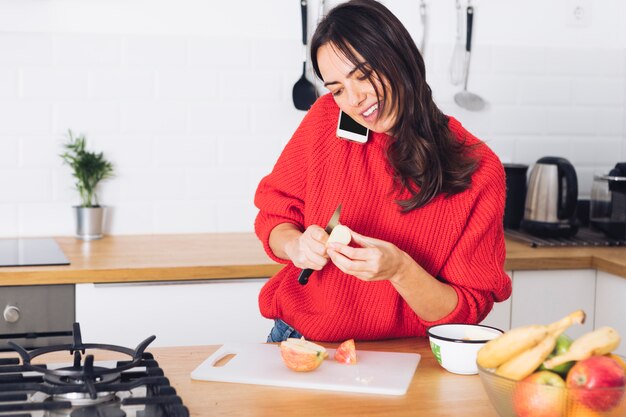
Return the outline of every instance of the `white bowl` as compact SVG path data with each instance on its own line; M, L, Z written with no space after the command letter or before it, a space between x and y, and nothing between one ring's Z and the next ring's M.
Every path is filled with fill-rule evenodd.
M442 367L452 373L468 375L477 374L478 372L476 360L478 350L487 342L503 333L503 331L493 327L481 325L461 324L443 324L433 326L428 329L428 333L431 349L436 359Z

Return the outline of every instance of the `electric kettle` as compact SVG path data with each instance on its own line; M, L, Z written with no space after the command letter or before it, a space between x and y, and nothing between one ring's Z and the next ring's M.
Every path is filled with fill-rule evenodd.
M542 237L572 237L578 232L578 225L576 221L576 207L578 196L578 185L576 171L570 162L564 158L548 156L539 159L533 167L529 177L525 202L524 217L521 223L521 228L531 234Z
M626 161L618 164L606 175L595 175L592 187L590 206L590 223L593 228L601 231L611 238L622 240L626 240Z

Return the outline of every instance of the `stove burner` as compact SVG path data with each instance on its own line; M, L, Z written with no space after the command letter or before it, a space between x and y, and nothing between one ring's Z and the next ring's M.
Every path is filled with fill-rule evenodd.
M93 379L94 384L104 384L119 381L121 373L103 373L110 368L107 368L94 366L93 368L92 376L88 375L85 375L85 370L79 366L78 368L73 366L71 367L58 368L57 371L71 371L67 374L53 374L49 373L44 375L44 380L52 384L59 385L81 385L85 384L85 378Z
M70 417L125 417L126 413L118 407L116 406L96 407L90 406L86 407L80 408L71 412Z
M92 398L91 393L73 392L69 392L67 393L53 394L52 398L55 400L70 401L73 406L83 406L99 404L113 401L117 399L115 393L111 392L96 392L96 398Z
M156 337L152 336L141 342L135 350L119 346L103 344L83 344L79 323L73 323L73 344L39 348L29 352L19 345L11 341L7 342L21 356L24 368L31 371L42 372L45 380L56 385L79 385L90 394L91 399L96 400L98 396L97 384L118 380L121 372L136 367L141 362L143 353L147 347ZM94 367L94 355L86 355L82 364L82 355L89 349L95 349L113 351L125 354L131 357L132 361L127 361L114 368ZM61 351L67 351L74 356L73 366L59 369L49 369L45 366L31 364L32 360L37 357L46 354Z
M114 345L94 344L84 344L81 339L79 324L75 322L73 330L73 343L27 350L16 343L8 342L20 357L0 358L0 416L29 417L190 417L189 413L152 354L144 351L156 336L152 336L141 343L134 350ZM40 359L36 365L32 363L34 358L53 352L70 353L74 364L66 365L48 363L48 359L57 359L58 355ZM106 350L124 354L130 357L123 360L95 361L95 354L87 350Z

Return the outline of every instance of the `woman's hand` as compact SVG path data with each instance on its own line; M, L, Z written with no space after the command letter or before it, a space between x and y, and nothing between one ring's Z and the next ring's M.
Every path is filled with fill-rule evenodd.
M364 281L392 280L398 280L407 274L410 269L416 266L415 261L393 244L385 241L361 235L351 230L352 241L361 247L353 247L336 243L329 243L327 251L328 255L334 264L341 270L347 274L352 275Z
M328 235L324 229L317 225L311 225L301 234L296 238L289 240L286 244L284 248L286 254L296 267L303 269L307 268L315 270L321 270L329 261L326 251L326 242Z

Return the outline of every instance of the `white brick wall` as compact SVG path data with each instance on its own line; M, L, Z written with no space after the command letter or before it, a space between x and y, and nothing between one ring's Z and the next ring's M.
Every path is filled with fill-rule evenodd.
M113 234L251 231L256 210L252 199L259 180L267 174L304 114L293 107L290 91L301 70L299 5L282 0L276 6L245 0L240 6L185 0L178 3L127 1L123 12L119 5L97 0L81 9L69 0L49 0L66 13L51 14L39 1L27 0L18 3L0 0L0 64L0 237L73 234L72 205L79 201L68 169L58 156L68 128L87 135L89 147L103 152L116 166L117 177L102 184L101 202L109 206L108 231ZM487 110L476 114L455 106L452 96L462 88L449 83L449 67L455 33L453 4L429 1L431 31L426 56L429 83L441 108L489 143L505 162L532 163L543 155L561 155L577 166L581 197L589 194L593 171L607 169L626 157L626 39L615 43L626 34L621 23L626 14L624 6L616 0L609 5L593 0L595 21L591 28L558 30L557 17L562 11L552 4L542 14L511 10L531 20L532 34L515 19L505 19L495 3L476 0L477 22L469 88L490 102ZM386 4L399 14L413 35L421 37L418 9L405 2L387 0ZM309 29L315 26L317 3L310 2ZM236 18L240 8L249 12ZM604 9L618 10L615 17ZM523 7L509 1L507 7ZM173 24L160 26L160 19ZM543 19L553 15L553 23ZM536 7L546 4L533 0Z

